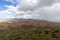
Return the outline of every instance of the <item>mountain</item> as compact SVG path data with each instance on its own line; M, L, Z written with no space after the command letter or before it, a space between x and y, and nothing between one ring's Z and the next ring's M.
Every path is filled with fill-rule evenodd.
M0 30L2 30L3 28L3 30L16 29L35 29L41 27L60 27L60 23L49 22L44 20L40 20L30 19L13 19L11 20L6 20L2 22L0 22Z

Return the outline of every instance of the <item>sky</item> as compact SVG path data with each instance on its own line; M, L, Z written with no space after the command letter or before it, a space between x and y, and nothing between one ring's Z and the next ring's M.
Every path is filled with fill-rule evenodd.
M0 0L0 19L5 19L14 18L18 18L31 19L36 19L45 20L53 22L60 22L60 0Z

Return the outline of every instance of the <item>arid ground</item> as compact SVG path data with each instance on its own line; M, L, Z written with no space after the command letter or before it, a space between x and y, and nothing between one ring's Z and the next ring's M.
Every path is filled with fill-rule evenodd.
M8 20L0 22L0 40L60 40L60 23L55 23L42 20L33 20L29 19L31 20L10 20L6 21Z

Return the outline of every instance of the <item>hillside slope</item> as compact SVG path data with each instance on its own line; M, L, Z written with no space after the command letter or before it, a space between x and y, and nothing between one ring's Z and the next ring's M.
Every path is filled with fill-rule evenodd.
M9 20L11 21L4 22L0 22L0 30L4 30L15 29L36 29L40 27L60 27L60 23L55 23L42 20Z

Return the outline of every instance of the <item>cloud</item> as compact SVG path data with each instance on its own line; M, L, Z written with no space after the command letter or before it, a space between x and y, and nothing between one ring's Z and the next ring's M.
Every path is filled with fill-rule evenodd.
M50 21L55 22L60 22L60 0L14 0L19 3L17 5L16 7L9 5L11 6L5 6L9 9L6 9L13 13L16 18L20 18L29 19L37 19Z
M42 11L42 9L39 9L46 6L51 6L53 4L54 0L21 0L21 2L19 2L18 6L17 6L17 10L20 11L20 12L23 11L23 12L26 12L26 13L22 13L23 14L25 15L26 14L26 15L28 14L28 15L31 15L32 17L31 19L33 18L33 19L44 19L45 21L46 17L45 17L46 15L43 14L46 14ZM20 15L21 13L18 14L16 14L22 16ZM30 11L29 13L28 11ZM26 14L26 13L28 13ZM42 12L41 11L42 11Z
M55 0L54 3L60 3L60 0Z
M56 21L57 22L58 21L59 23L60 19L60 10L59 12L60 8L60 3L56 3L56 4L51 5L53 6L44 7L44 10L46 14L46 16L49 22L50 21Z
M30 2L30 1L29 2L27 0L25 1L25 0L22 0L23 1L22 4L18 8L19 11L25 11L25 12L30 10L31 11L31 14L33 19L43 19L43 20L52 21L52 22L60 22L60 11L59 10L60 10L60 3L59 3L60 1L59 0L34 0ZM33 1L37 1L36 4ZM31 2L33 2L31 6ZM28 2L28 3L27 3ZM32 5L33 5L33 6ZM32 10L32 11L31 10ZM28 14L29 14L29 13Z
M21 0L20 4L19 2L19 6L18 10L22 11L33 10L34 10L40 7L47 6L53 5L52 4L54 0Z

